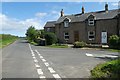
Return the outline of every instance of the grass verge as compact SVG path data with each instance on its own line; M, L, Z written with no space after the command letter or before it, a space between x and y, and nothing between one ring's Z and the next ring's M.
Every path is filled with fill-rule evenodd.
M6 34L0 34L0 48L2 48L12 43L18 39L18 37L12 35Z
M62 44L55 44L51 45L47 46L47 47L56 48L68 48L68 45Z
M98 64L92 71L91 69L91 77L94 78L120 78L120 59L115 59L117 60L113 60L102 64Z
M115 52L120 52L120 50L114 49L107 49L108 51Z

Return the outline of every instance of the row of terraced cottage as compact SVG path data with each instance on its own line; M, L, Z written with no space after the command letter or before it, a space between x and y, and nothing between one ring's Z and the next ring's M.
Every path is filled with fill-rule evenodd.
M82 7L82 12L78 14L66 15L64 15L63 8L60 13L61 13L61 15L57 21L49 21L45 24L44 29L45 31L50 32L54 32L56 35L60 43L74 43L76 41L83 41L87 43L102 44L100 43L105 44L109 43L108 42L108 38L112 35L116 35L120 36L120 14L119 9L109 10L108 9L108 4L105 4L105 10L94 12L85 13L84 7Z

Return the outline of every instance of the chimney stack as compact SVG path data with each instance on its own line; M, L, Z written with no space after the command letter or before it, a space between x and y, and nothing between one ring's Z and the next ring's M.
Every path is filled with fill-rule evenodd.
M85 10L83 6L82 5L82 13L83 15Z
M61 17L65 16L64 15L63 8L61 11Z
M108 4L106 2L105 7L105 11L108 11Z

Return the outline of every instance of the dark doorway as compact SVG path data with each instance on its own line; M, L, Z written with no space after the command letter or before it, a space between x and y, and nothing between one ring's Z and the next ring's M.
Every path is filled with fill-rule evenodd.
M79 31L74 31L74 42L79 41Z

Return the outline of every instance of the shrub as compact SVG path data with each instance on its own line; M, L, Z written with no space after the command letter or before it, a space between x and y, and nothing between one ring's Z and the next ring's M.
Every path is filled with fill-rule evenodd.
M55 34L50 32L48 32L44 34L44 36L46 40L46 44L49 45L55 44L57 42L57 38Z
M92 71L91 69L91 77L94 78L120 78L119 73L120 75L120 59L115 59L117 60L113 60L102 64L98 64Z
M109 44L110 48L118 48L120 43L120 39L117 35L113 35L111 36L110 36L109 40Z
M82 41L82 42L77 41L73 44L74 46L74 48L81 48L87 45L86 44L86 43Z

